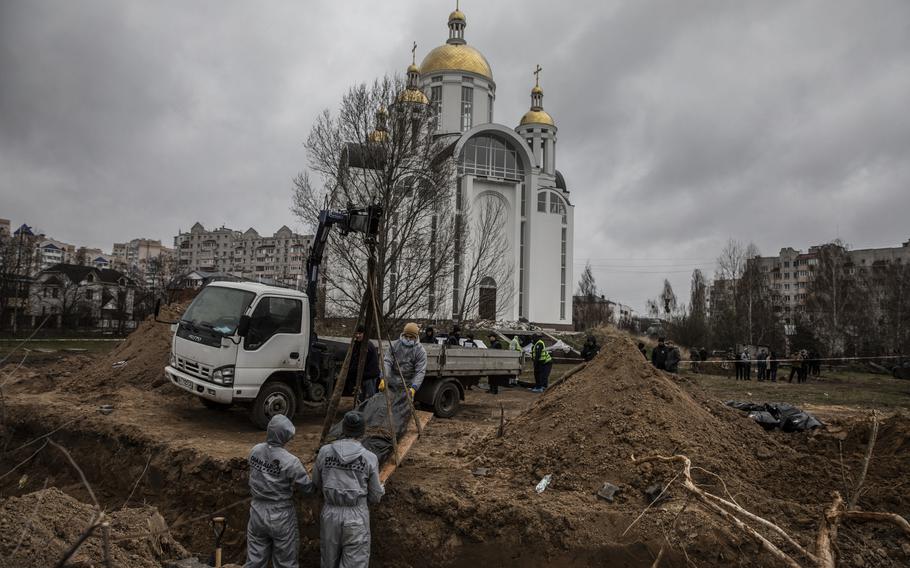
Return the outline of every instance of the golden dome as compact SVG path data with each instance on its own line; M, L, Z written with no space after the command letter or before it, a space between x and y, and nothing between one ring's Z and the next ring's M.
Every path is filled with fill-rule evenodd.
M425 94L421 91L416 89L406 89L398 95L397 100L400 103L412 103L429 104L429 100Z
M449 21L466 21L465 14L458 9L454 10L449 16Z
M388 140L388 132L381 130L376 129L368 135L368 141L372 143L380 143L384 142Z
M532 88L531 93L534 94L543 94L543 91L541 87L538 86L540 85L536 85Z
M430 51L423 60L420 69L422 75L447 70L472 72L493 81L491 68L483 55L477 50L466 44L454 44L446 43Z
M530 110L520 119L520 125L533 124L543 124L553 126L555 126L555 123L551 116L545 111L541 110Z
M414 73L419 73L419 69L416 65L416 64L413 63L407 67L407 73L416 72Z

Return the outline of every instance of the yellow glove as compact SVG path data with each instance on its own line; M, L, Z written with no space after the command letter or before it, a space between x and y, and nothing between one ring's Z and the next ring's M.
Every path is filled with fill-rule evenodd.
M409 387L410 398L412 399L415 397L416 391L412 386L410 389Z
M378 389L380 390L378 391L384 391L386 387L384 379L380 379L379 385Z

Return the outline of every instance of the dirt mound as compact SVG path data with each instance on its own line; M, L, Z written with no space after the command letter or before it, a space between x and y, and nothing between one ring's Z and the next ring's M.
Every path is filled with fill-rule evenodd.
M631 456L686 454L697 464L725 478L756 479L766 474L767 458L787 452L786 448L754 425L722 407L697 402L669 375L657 370L642 358L632 341L618 335L607 336L601 354L582 371L550 390L531 408L508 423L509 436L485 440L486 455L494 459L497 467L508 468L516 478L527 482L552 473L552 487L594 492L606 481L620 486L641 484L643 467L633 465Z
M859 472L866 433L855 424L845 426L846 442L824 431L792 434L765 431L748 417L704 396L695 385L651 367L628 338L618 334L605 337L601 353L582 371L547 391L529 408L506 422L504 437L496 437L496 425L475 436L462 436L463 444L450 456L430 451L422 476L408 477L407 466L399 471L388 495L394 511L380 509L375 515L384 526L394 527L377 546L383 557L401 565L648 566L671 538L661 565L766 566L770 558L753 543L689 501L678 483L671 485L665 499L640 516L650 503L646 490L668 486L681 470L676 464L633 464L632 456L685 454L692 459L694 481L705 490L733 499L745 508L780 525L806 545L811 547L823 509L830 503L832 490L843 490L851 472ZM907 465L905 425L900 418L893 418L880 430L880 467L870 469L860 506L907 514L904 498L888 500ZM907 558L892 530L877 527L844 526L839 546L846 565L897 566ZM611 503L596 494L605 482L621 489ZM552 475L548 488L538 495L533 488L546 475Z
M178 390L172 387L164 377L163 370L167 364L170 352L172 333L170 326L147 318L120 345L102 357L96 359L75 372L66 368L67 360L61 368L54 369L60 376L55 382L58 387L72 393L82 393L103 394L127 385L144 390L158 390L164 394L179 394ZM183 306L162 315L162 319L176 318L184 310Z
M87 527L93 515L93 508L54 488L49 488L19 497L11 497L0 504L0 565L21 568L42 568L55 565ZM152 506L119 510L110 514L111 534L110 554L112 566L129 566L139 568L153 568L161 566L163 561L189 557L187 551L170 536L164 520ZM83 543L67 565L77 567L99 566L103 564L103 544L100 533ZM149 532L150 528L155 529L155 535L136 538L126 538Z

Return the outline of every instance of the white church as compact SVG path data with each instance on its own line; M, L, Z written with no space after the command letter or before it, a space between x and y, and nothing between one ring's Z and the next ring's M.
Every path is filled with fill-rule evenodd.
M557 127L553 118L544 110L542 89L539 84L539 66L535 74L538 78L530 93L530 107L515 127L495 122L496 85L490 64L481 52L465 41L466 16L457 8L448 17L449 40L426 54L419 66L412 64L407 71L407 89L398 95L398 102L430 104L435 117L435 134L454 145L456 208L492 198L501 200L505 207L504 256L510 270L480 281L480 301L471 317L516 321L522 319L547 327L568 328L572 324L574 208L563 176L557 169ZM456 270L450 288L455 294L448 304L449 311L457 300L461 276ZM478 208L469 208L469 215L477 215Z

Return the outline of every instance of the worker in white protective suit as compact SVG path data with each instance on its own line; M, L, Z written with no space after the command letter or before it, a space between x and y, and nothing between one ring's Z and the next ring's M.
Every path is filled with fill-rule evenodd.
M316 486L322 490L324 501L320 522L321 567L326 568L365 568L369 566L371 534L368 503L377 504L385 493L379 478L379 464L376 455L363 447L359 440L365 433L365 423L363 415L356 410L346 413L342 422L343 438L321 447L314 467L313 480Z
M388 387L397 395L403 395L407 386L412 399L420 387L425 377L427 365L427 357L425 348L419 342L419 326L415 323L407 323L404 327L399 339L391 343L390 349L384 354L384 378L380 385L380 391Z
M267 428L267 441L254 446L249 457L249 483L252 499L247 530L247 558L243 568L265 568L270 561L274 568L298 568L299 538L297 512L292 499L295 485L305 494L314 492L314 485L300 460L283 447L295 436L295 426L285 415L276 415L270 421Z

